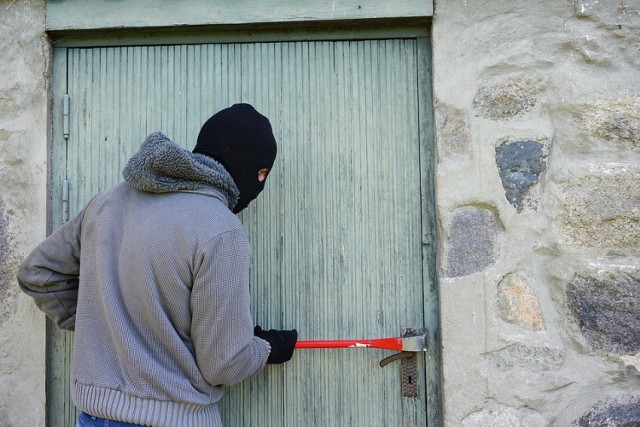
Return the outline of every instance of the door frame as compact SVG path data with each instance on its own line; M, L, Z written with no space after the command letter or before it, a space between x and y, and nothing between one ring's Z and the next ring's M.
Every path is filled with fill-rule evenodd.
M437 249L434 170L434 131L431 61L430 25L428 21L411 19L391 22L376 28L370 27L375 20L348 25L331 23L325 25L280 25L257 31L242 26L230 31L228 27L217 27L179 32L160 30L152 33L136 34L109 33L100 35L85 32L62 36L55 34L52 69L52 129L49 168L50 183L49 187L48 233L52 232L54 224L62 224L64 186L61 177L65 177L66 147L63 124L64 106L60 95L66 93L67 81L66 71L63 78L57 77L58 70L67 70L67 48L87 47L163 45L216 43L342 40L353 40L411 38L417 39L418 59L418 85L416 89L419 105L419 147L421 170L420 178L422 229L422 259L423 285L429 288L423 290L423 305L425 325L428 329L428 350L422 359L426 388L425 392L428 426L442 426L442 377L439 312L438 285L436 267ZM56 426L50 398L54 390L69 402L69 388L67 382L61 387L55 373L62 362L69 368L70 360L68 356L59 357L66 343L59 343L58 333L51 322L47 322L46 357L47 377L47 426Z

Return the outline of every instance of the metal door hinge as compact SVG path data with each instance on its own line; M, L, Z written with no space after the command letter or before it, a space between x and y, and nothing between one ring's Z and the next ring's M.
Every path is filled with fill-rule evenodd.
M70 97L68 93L63 96L63 139L68 140L70 136Z

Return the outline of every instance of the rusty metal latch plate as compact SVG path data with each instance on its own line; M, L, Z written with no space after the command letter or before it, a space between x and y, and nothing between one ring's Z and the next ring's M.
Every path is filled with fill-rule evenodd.
M418 358L417 353L409 353L411 357L404 357L401 361L401 395L404 397L410 397L414 398L418 396L418 371L417 360ZM402 336L405 337L420 335L425 338L422 344L422 351L426 350L426 331L417 331L411 328L405 329Z
M401 363L401 395L404 397L418 397L418 376L417 359L418 357L416 353L410 353L409 357L402 358Z
M400 352L386 358L380 362L380 366L384 367L390 363L397 360L401 360L401 395L404 397L418 397L418 376L417 359L418 357L416 352Z
M380 366L383 367L396 360L401 360L401 395L404 397L412 397L414 398L418 396L418 386L419 382L418 375L418 353L427 350L426 334L425 330L416 331L415 329L405 329L402 338L404 343L409 343L409 346L403 346L404 351L385 358L380 362Z

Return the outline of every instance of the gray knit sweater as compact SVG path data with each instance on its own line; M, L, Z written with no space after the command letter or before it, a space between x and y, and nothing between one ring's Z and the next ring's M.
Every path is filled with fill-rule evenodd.
M266 342L254 336L249 304L249 248L247 236L239 220L228 208L237 201L238 191L231 178L221 165L208 157L186 151L158 132L149 136L122 173L127 181L95 197L82 212L56 230L28 256L19 269L19 285L60 328L75 329L74 362L71 384L73 400L79 409L95 416L152 426L221 426L217 403L221 396L221 386L234 384L260 371L265 365L269 350Z

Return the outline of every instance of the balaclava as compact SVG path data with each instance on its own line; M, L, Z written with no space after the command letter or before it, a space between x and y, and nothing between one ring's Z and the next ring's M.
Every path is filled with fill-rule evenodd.
M232 212L237 213L244 209L263 190L265 182L258 182L258 171L264 168L271 169L275 160L277 151L276 141L269 120L258 112L250 104L236 104L216 113L203 124L197 139L197 143L192 152L208 155L221 163L230 174L239 190L239 200Z

